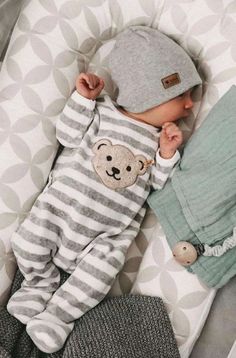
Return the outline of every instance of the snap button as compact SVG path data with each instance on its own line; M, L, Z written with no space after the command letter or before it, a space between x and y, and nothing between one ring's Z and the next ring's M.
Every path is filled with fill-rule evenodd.
M173 246L172 253L177 262L184 266L188 266L192 264L196 261L198 256L197 251L195 248L191 243L183 241L179 241L174 247Z

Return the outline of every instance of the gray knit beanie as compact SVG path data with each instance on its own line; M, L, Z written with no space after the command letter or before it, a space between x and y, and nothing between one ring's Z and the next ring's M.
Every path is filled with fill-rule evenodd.
M116 41L115 45L109 57L109 64L112 78L119 89L117 100L117 104L130 112L139 113L168 101L181 94L193 87L202 83L201 79L190 57L181 46L167 36L155 29L145 26L133 26L128 28L118 35Z

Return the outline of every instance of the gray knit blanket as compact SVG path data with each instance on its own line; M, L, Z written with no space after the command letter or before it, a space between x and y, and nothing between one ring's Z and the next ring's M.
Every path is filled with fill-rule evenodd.
M35 346L26 332L25 326L8 313L5 308L0 311L0 358L43 358L47 357L52 358L180 358L177 346L169 318L162 300L158 297L143 296L137 295L123 295L125 296L112 297L106 298L98 305L76 321L75 327L62 349L56 353L50 354L43 353ZM11 295L20 287L23 278L19 270L17 272L13 283ZM68 274L61 272L61 284L68 278Z

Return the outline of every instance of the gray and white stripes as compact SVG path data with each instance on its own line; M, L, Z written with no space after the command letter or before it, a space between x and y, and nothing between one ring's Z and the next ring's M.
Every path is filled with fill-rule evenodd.
M25 278L21 289L14 294L8 304L8 309L11 314L27 325L27 331L37 346L44 352L51 353L60 349L73 328L73 322L100 302L108 292L117 274L123 266L126 252L132 241L136 236L145 213L145 201L152 187L161 189L178 159L178 154L170 160L163 160L157 153L159 135L157 129L149 125L130 119L119 112L107 96L103 102L90 101L74 92L68 102L57 124L56 132L58 140L66 147L59 157L51 174L49 183L43 192L36 201L29 215L12 238L12 245L19 267ZM95 155L93 148L95 143L105 139L117 146L128 148L135 156L144 157L149 161L154 159L156 164L148 168L144 174L138 175L134 184L115 190L105 185L95 170L92 162ZM59 287L60 277L58 267L71 274L67 281Z

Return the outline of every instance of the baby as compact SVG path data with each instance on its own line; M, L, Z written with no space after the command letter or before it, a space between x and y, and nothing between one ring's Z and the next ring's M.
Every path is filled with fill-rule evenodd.
M188 116L193 104L191 97L191 89L200 84L201 80L191 60L184 50L172 40L157 30L142 26L135 26L126 30L119 35L110 56L111 75L119 90L116 104L106 95L103 100L96 100L104 86L104 81L96 75L89 73L81 73L76 82L76 90L69 99L56 126L57 139L65 147L58 159L50 175L48 184L36 201L28 216L12 238L12 245L19 267L25 278L20 289L10 299L7 307L9 312L26 325L27 332L40 350L49 353L59 350L64 344L74 325L74 321L100 302L108 292L117 274L123 266L127 250L138 232L146 210L145 202L152 189L162 189L180 155L177 149L182 142L182 133L174 122L180 118ZM60 287L60 273L59 268L69 273L70 277Z

